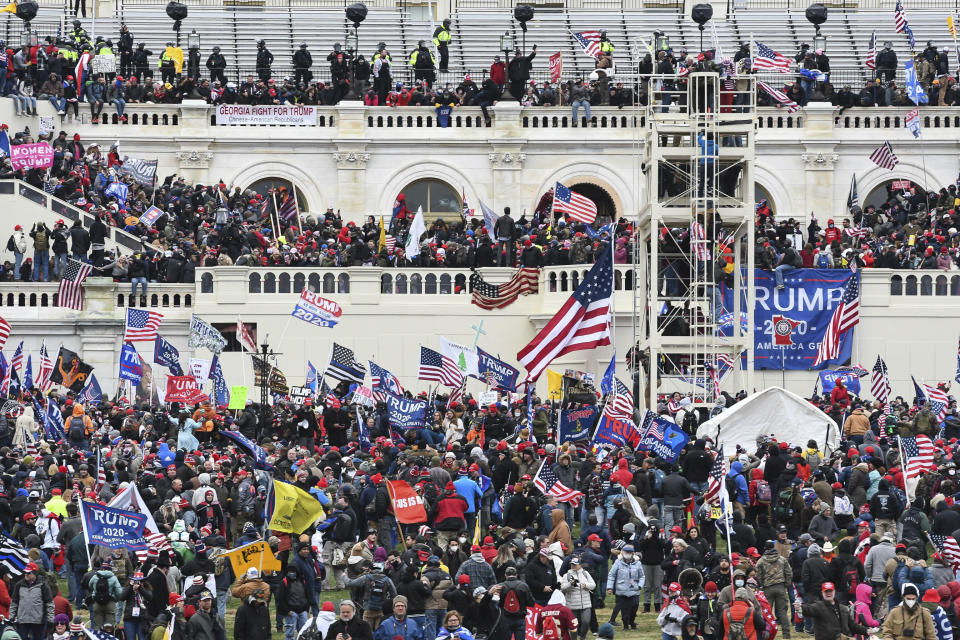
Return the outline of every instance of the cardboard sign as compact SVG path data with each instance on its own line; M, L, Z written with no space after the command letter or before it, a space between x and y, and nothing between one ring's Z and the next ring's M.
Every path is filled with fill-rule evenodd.
M55 123L54 116L39 116L39 134L42 135L54 131Z
M551 82L556 83L560 80L562 73L562 52L558 52L551 55L549 59L550 71L550 78Z
M308 387L290 387L289 394L290 399L295 405L302 406L308 398L312 398L314 394L312 390Z
M94 75L101 74L108 74L115 73L117 64L116 57L113 55L97 55L91 59L91 70Z
M478 405L481 407L486 407L490 405L498 402L499 398L499 393L496 391L485 391L478 394Z
M248 386L232 386L230 392L230 402L227 409L239 409L241 410L245 408L248 395Z

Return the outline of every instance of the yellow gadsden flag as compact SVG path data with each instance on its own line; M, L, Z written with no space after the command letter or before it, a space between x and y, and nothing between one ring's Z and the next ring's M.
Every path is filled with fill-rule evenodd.
M381 214L380 219L380 224L378 246L378 251L382 251L386 246L386 233L383 221L383 217Z
M554 371L547 369L549 400L562 400L563 378L562 374L554 372Z
M956 40L957 38L957 30L955 25L953 16L951 15L947 17L948 30L953 39Z
M6 6L4 8L0 9L0 12L5 12L16 13L16 11L17 5L15 1L10 3Z
M268 528L289 533L300 534L313 524L319 518L324 515L324 510L321 504L311 495L295 486L278 481L274 483L275 506Z
M262 541L248 544L223 554L229 558L235 576L243 576L249 568L256 568L261 572L281 571L282 566L266 543Z

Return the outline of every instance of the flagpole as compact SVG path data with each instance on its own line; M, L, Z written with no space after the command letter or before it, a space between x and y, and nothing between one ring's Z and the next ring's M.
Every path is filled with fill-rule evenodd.
M90 550L89 538L82 503L83 499L81 494L78 498L78 504L81 522L85 540L85 548L88 560L88 567L92 569L93 565Z
M270 191L273 204L273 211L277 213L276 224L274 221L274 215L272 211L270 214L270 223L273 228L274 232L274 242L278 241L279 229L279 213L277 209L276 195L274 190Z
M241 360L241 367L243 378L244 386L247 387L247 382L245 365L242 363L245 361L245 357L243 357L247 352L247 348L243 343L243 339L237 339L241 346L241 351L242 355ZM243 328L242 321L239 314L237 314L237 322L239 327Z
M298 202L296 196L296 189L294 184L291 180L291 192L296 210L297 219L298 225L298 229L302 234L303 229Z

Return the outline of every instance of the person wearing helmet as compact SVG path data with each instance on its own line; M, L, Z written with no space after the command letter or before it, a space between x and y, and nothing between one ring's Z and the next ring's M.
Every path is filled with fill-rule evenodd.
M118 48L120 53L119 70L120 76L129 77L133 71L133 56L134 46L133 37L126 24L121 24Z
M226 85L227 81L225 73L226 63L225 57L221 54L221 50L219 46L214 46L211 53L206 62L206 67L210 73L210 78L211 82L215 82L219 81L222 85Z
M133 54L133 63L135 75L139 82L145 82L148 75L151 75L149 69L149 56L153 55L152 51L145 48L145 43L140 42Z
M424 40L418 41L418 47L411 55L409 60L410 66L414 68L415 72L415 79L418 81L427 81L428 87L432 85L435 80L435 75L436 61L432 52L428 49Z
M437 49L440 55L440 59L438 67L439 71L444 72L448 70L449 50L449 45L451 38L450 28L452 23L451 19L448 18L443 20L442 25L437 27L433 34L433 42Z
M275 56L267 49L264 39L257 42L256 70L260 81L265 83L271 78L271 66Z
M312 56L309 51L306 43L301 43L298 50L293 55L293 62L295 71L294 76L294 84L301 84L308 85L312 80L313 75L311 69L313 63Z

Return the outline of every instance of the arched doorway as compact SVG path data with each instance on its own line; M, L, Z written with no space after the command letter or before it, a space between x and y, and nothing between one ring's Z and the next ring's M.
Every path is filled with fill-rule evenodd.
M923 197L926 193L923 187L907 178L895 178L886 181L873 188L861 204L862 208L865 209L869 206L873 206L879 208L899 194L914 192Z
M761 202L761 200L766 200L771 212L775 216L776 214L776 207L775 202L767 190L759 183L755 183L755 204Z
M462 214L462 200L460 194L452 187L444 181L433 178L424 178L408 184L401 192L405 196L407 208L412 212L416 212L418 208L421 208L426 221L444 218L448 220L452 217L459 219Z
M575 192L592 200L597 205L597 219L604 218L615 220L617 215L616 206L613 199L606 189L596 184L585 182L576 182L569 185L570 189Z
M291 180L275 177L259 179L247 188L262 195L269 200L272 198L271 190L277 193L278 199L277 205L278 207L282 204L279 200L279 195L281 191L287 191L294 185L297 206L301 212L311 210L307 199L301 189L295 185Z

